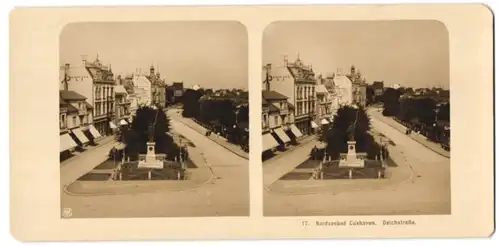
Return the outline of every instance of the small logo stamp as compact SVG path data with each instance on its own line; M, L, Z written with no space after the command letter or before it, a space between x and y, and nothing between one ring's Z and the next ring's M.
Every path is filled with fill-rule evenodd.
M62 216L65 218L73 217L72 216L72 209L70 208L64 208L62 212Z

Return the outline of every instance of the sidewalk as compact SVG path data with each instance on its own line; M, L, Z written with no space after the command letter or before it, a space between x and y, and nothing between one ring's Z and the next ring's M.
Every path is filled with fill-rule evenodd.
M272 162L266 162L266 165L263 166L263 178L264 188L268 188L268 186L272 185L275 181L279 179L286 174L290 172L309 158L309 155L314 145L319 144L318 141L310 141L306 143L299 146L289 153L281 158L272 160Z
M83 152L74 151L72 154L75 155L61 162L60 163L61 167L67 164L68 163L75 161L74 160L86 155L88 153L102 146L103 145L105 145L111 141L115 140L114 139L114 136L107 136L98 140L96 146L93 146L89 145L85 147L85 151Z
M108 158L108 154L110 150L113 146L115 142L113 136L109 136L111 137L106 137L99 141L99 145L87 150L85 152L79 153L79 155L69 159L63 162L60 169L61 185L63 187L68 185L72 183L79 178L90 171L103 162Z
M245 159L249 159L249 153L246 152L241 149L240 146L230 143L223 137L214 135L209 136L205 136L209 139L230 151L239 156ZM171 117L176 120L194 130L204 135L205 134L207 130L202 126L195 122L191 119L182 117L182 116L177 114L173 114Z
M443 149L440 144L427 140L425 136L412 132L412 134L407 136L411 138L417 142L423 145L429 149L445 157L450 158L450 152ZM406 131L406 127L391 118L383 116L376 112L375 112L371 114L371 116L382 122L403 133L407 132Z
M312 141L316 140L317 136L315 135L308 135L310 136L306 136L298 141L299 144L295 146L293 145L288 146L286 150L282 152L281 151L277 151L274 156L262 162L265 164L275 161L284 157L291 153L296 149ZM320 143L317 143L317 145L320 145Z

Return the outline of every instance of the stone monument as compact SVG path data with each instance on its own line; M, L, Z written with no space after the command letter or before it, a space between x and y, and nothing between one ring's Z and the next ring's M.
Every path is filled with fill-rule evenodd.
M165 154L156 154L155 152L154 131L154 127L155 126L151 125L148 130L149 136L147 144L146 142L147 148L147 152L144 156L144 154L140 154L139 157L138 168L162 169L164 168L164 164Z
M364 158L360 158L361 156L365 157L367 153L357 153L356 150L356 142L354 138L354 128L355 130L354 124L348 128L349 139L347 142L348 148L347 153L343 153L341 154L341 158L339 162L339 167L342 168L348 168L349 170L349 177L351 180L352 176L352 171L353 169L364 168L365 164L365 162Z

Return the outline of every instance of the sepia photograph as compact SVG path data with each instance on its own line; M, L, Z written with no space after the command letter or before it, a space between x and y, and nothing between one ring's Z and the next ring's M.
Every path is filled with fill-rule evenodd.
M129 22L73 23L65 26L60 36L59 96L61 205L61 218L241 216L249 216L249 181L248 177L249 129L247 34L244 26L234 21L183 21L177 22Z
M17 8L9 14L9 36L10 232L19 241L231 240L490 237L494 231L494 105L493 14L485 4L424 4L350 5L239 6L137 6Z
M391 21L287 21L271 23L264 31L263 46L262 129L262 150L264 193L264 216L392 215L451 214L450 171L450 72L448 31L442 22L430 20L395 20Z

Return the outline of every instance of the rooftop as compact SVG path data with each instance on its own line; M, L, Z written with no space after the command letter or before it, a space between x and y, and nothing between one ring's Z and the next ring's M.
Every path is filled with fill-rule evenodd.
M80 100L85 100L88 99L84 96L76 92L67 90L60 90L60 99L65 100L63 101Z
M271 91L263 90L262 93L262 98L266 100L284 100L288 99L288 97L277 92L272 90Z

